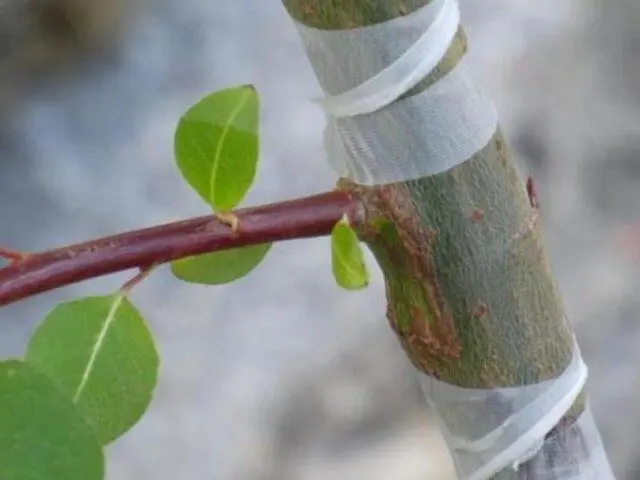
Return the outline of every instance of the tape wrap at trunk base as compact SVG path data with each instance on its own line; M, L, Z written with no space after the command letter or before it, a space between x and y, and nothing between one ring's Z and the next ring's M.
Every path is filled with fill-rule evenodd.
M562 431L565 437L578 432L586 443L576 450L574 443L548 435L569 410L581 393L587 378L587 369L581 357L577 343L575 343L572 361L558 378L534 384L515 387L490 389L470 389L454 386L425 375L420 376L421 389L435 414L460 478L467 480L485 480L507 468L525 468L526 462L534 457L540 463L539 453L543 452L554 457L559 465L553 468L575 469L579 467L582 476L569 476L557 475L560 471L551 472L547 463L541 471L546 473L531 478L538 480L551 479L588 479L609 480L614 478L604 455L600 438L593 422L590 411L586 410L572 427ZM565 465L557 460L577 453L584 454L583 460L588 460L590 455L597 455L599 450L605 461L601 464L583 464L573 459L572 465ZM572 450L551 450L553 443L559 448L570 446ZM596 472L598 476L588 476L586 472Z

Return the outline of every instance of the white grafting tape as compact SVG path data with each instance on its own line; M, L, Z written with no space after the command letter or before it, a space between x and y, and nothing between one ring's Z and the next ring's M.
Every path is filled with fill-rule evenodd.
M325 147L331 165L338 174L363 185L384 184L411 180L444 172L468 160L487 144L495 133L497 124L497 114L492 104L470 79L464 58L449 74L421 93L404 98L372 114L343 118L328 117L325 133Z
M434 70L447 52L459 27L460 15L457 0L435 0L424 7L408 15L383 23L351 30L320 30L300 24L296 25L321 85L328 94L320 103L327 114L327 127L325 131L325 144L330 164L338 174L364 185L370 185L406 181L444 172L466 161L488 144L497 127L497 116L494 106L470 77L464 58L446 75L420 93L398 100Z
M516 466L533 457L542 446L547 435L571 407L583 388L587 377L587 369L581 357L579 348L575 342L573 359L560 377L535 384L516 387L489 389L470 389L454 386L427 376L421 376L421 387L428 401L439 418L439 422L459 475L466 480L486 480L511 465Z
M374 112L390 104L416 85L434 70L446 53L459 27L460 17L459 7L456 0L435 0L423 8L421 21L428 25L421 37L398 59L376 75L358 86L341 94L327 97L318 101L325 111L334 118L350 117Z

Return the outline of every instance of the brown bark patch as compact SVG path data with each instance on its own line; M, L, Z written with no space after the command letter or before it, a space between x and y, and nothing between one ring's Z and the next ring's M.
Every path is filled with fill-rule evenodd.
M461 351L461 345L453 321L452 314L438 282L433 255L433 245L437 238L438 232L435 228L422 224L407 186L403 184L395 184L372 187L364 187L351 184L351 188L356 190L367 210L367 224L383 219L389 227L394 229L394 244L376 228L362 227L363 239L376 251L381 252L387 262L380 262L385 275L388 306L387 313L390 324L401 340L413 362L426 373L433 374L443 357L459 359ZM398 311L408 318L397 318Z

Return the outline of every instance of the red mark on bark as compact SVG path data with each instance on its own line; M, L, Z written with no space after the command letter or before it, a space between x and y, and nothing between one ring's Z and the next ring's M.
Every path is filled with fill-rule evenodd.
M473 223L477 223L481 222L484 218L484 213L482 210L478 209L474 209L471 215L471 220Z
M540 205L537 194L537 190L532 176L527 176L526 186L527 192L529 197L530 203L532 207L538 209Z

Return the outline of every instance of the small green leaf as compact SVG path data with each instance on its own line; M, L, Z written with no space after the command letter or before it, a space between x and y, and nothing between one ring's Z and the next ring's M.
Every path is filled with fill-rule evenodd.
M0 480L102 480L104 476L104 458L102 448L93 430L70 400L59 391L49 378L27 363L16 360L0 362Z
M259 126L259 98L253 86L241 86L220 91L207 96L190 108L180 119L175 135L175 152L177 164L185 179L214 210L222 212L231 210L240 203L250 188L256 174L259 146L258 130Z
M265 257L272 244L268 243L222 251L179 260L172 263L172 272L177 278L187 282L210 285L218 285L232 282L249 274Z
M362 289L368 285L368 275L364 261L364 257L360 245L359 240L355 232L349 225L348 220L345 215L342 220L335 225L332 231L331 237L332 255L332 268L334 276L338 285L345 289L352 290Z
M60 304L48 315L30 340L27 351L27 361L49 376L60 389L74 403L93 427L100 441L105 445L124 433L136 423L148 407L156 384L159 359L152 337L143 319L128 299L119 294L113 296L91 297Z

